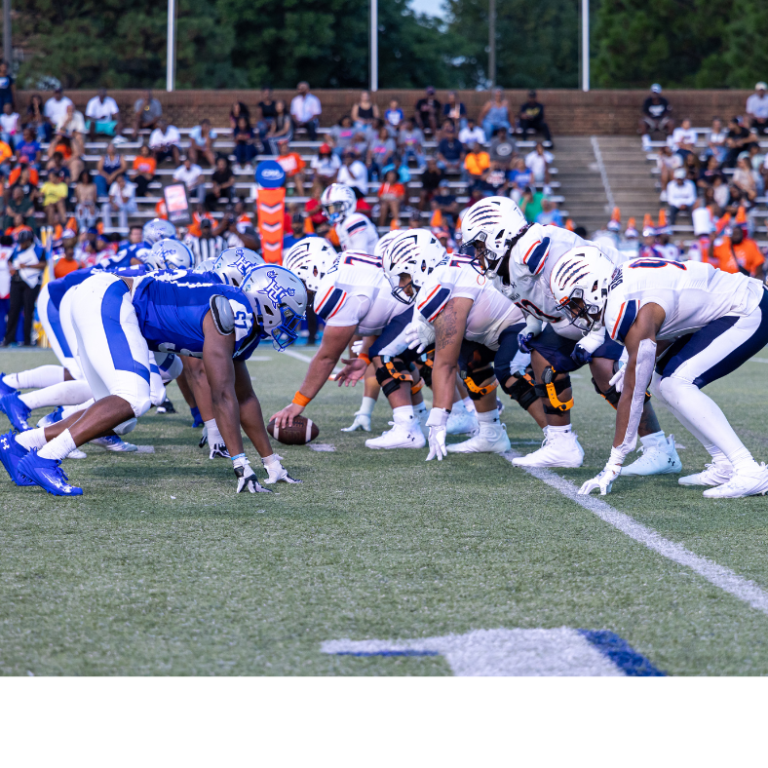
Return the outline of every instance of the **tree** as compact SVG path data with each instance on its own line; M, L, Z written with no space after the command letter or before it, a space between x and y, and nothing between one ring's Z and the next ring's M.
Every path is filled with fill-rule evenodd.
M768 71L768 52L765 41L768 40L768 6L763 2L752 0L735 0L725 31L725 52L723 57L727 85L739 88L752 88L756 81L764 80Z

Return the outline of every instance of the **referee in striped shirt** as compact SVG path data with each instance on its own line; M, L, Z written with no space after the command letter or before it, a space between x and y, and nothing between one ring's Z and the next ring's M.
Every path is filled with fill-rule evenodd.
M195 267L207 259L215 259L226 247L226 242L222 236L214 233L210 219L205 218L200 221L200 229L201 233L200 237L189 236L185 239L186 243L190 248L195 258Z

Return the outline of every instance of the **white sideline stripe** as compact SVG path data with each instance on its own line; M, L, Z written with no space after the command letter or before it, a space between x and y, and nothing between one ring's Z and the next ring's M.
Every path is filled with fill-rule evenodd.
M312 361L313 357L302 354L289 349L287 349L278 354L283 354L298 360L308 363Z
M615 509L597 497L578 495L578 489L574 484L548 469L519 467L636 541L644 545L655 552L681 565L688 567L712 584L768 616L768 593L755 583L738 575L729 569L701 556L695 554L684 547L665 538L652 529L636 521L630 516ZM522 455L514 451L499 454L511 463L512 459Z
M762 358L753 358L748 361L748 362L752 362L759 363L768 364L768 359Z

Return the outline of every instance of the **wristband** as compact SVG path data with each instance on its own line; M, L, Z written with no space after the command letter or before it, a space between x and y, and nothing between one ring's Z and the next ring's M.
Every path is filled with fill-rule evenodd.
M371 362L370 358L368 354L363 352L358 355L358 359L359 359L363 360L366 364L370 364Z
M245 458L246 454L245 453L241 453L230 457L233 462L238 459Z
M292 401L293 403L302 407L306 407L310 403L312 398L305 397L300 391L297 391Z
M626 454L622 450L618 448L612 447L608 463L621 467L625 458Z

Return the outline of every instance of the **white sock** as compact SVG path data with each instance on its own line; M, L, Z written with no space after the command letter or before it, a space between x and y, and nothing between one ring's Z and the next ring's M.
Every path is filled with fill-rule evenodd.
M451 415L455 416L461 414L462 412L466 412L466 408L464 404L463 400L460 399L455 401L452 405L451 411Z
M415 414L418 416L422 414L427 413L428 410L425 403L423 401L413 406Z
M478 420L481 424L484 423L499 423L500 421L498 409L494 409L487 412L478 412L477 415Z
M667 446L667 440L663 430L653 434L640 437L640 442L642 446L646 448Z
M465 397L462 401L467 412L471 414L477 413L476 407L475 407L474 403L470 397Z
M49 442L42 448L38 451L38 455L42 458L56 460L62 460L77 447L68 429Z
M564 426L548 426L544 429L554 433L570 433L573 425L569 424Z
M212 446L225 444L220 433L215 418L204 422L207 432L209 444Z
M76 405L89 398L91 394L91 388L86 380L76 380L63 382L19 396L21 400L32 410L43 407L65 405Z
M367 396L363 396L362 402L359 413L363 415L369 415L369 416L373 413L374 407L376 403L376 399Z
M95 400L92 398L82 403L64 407L62 411L62 419L65 419L75 413L80 412L85 410L94 404Z
M412 404L393 408L393 414L395 423L410 427L416 420L414 414L414 410Z
M65 369L61 366L47 365L14 374L8 374L4 376L4 382L13 387L18 389L39 388L47 387L64 381L64 373Z
M749 451L746 447L742 447L742 448L727 456L728 457L736 473L747 472L761 469Z
M35 428L16 435L16 442L27 450L40 449L47 444L44 432L44 428Z

